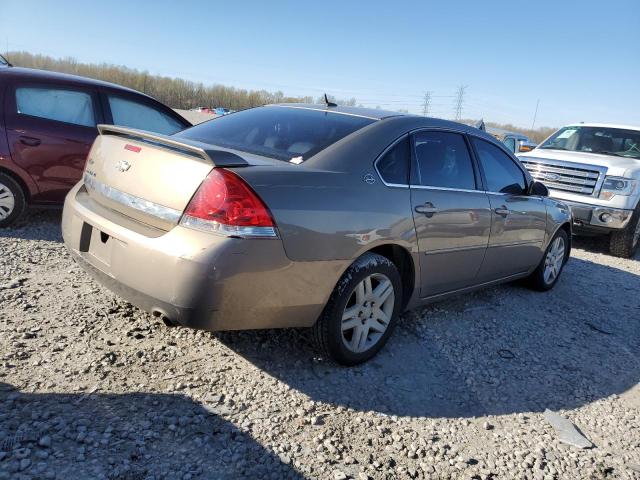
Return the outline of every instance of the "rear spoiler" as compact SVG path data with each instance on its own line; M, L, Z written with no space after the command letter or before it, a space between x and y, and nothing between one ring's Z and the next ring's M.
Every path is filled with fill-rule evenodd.
M193 140L159 134L142 130L111 125L99 124L97 127L100 135L104 136L108 135L117 136L149 144L158 147L174 151L199 158L217 167L238 167L247 166L248 162L240 156L234 153L224 150L220 150L211 145Z

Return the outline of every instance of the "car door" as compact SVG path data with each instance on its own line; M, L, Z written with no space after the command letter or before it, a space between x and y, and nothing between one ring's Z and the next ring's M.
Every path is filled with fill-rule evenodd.
M107 91L100 94L108 122L116 125L139 129L167 135L171 135L191 126L187 121L163 105L141 95L132 95Z
M479 281L491 281L528 271L540 261L546 228L546 206L540 197L527 194L528 182L523 167L495 143L473 136L471 140L481 168L492 212L491 231L487 252L479 276Z
M80 180L89 149L97 134L96 124L101 120L98 103L95 91L87 88L44 83L40 84L16 83L9 88L5 97L5 119L8 143L13 161L29 173L37 185L39 192L32 200L37 203L60 203L72 186Z
M412 134L413 158L411 177L411 201L420 254L421 296L427 297L471 286L477 281L477 275L483 260L489 239L491 216L490 205L487 195L481 187L479 171L473 162L465 135L449 131L425 130Z

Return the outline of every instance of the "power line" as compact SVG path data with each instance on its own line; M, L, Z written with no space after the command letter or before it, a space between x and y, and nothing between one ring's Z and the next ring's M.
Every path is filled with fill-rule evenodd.
M464 99L465 92L467 87L466 85L461 85L458 89L456 94L455 111L455 120L457 121L461 119L463 107Z
M423 116L428 116L430 112L431 95L431 91L427 91L424 96Z

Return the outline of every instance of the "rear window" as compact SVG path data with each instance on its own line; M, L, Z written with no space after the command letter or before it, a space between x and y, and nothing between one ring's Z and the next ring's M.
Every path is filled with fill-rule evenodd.
M356 116L308 109L280 107L259 107L223 116L180 132L177 136L199 141L241 151L257 154L281 160L300 162L309 158L348 135L374 122L376 120Z

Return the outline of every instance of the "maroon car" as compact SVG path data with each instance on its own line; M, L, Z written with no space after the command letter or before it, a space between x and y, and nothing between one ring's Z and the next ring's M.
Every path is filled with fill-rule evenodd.
M97 134L96 124L114 124L166 134L172 134L190 126L189 122L168 107L142 93L110 83L71 75L9 66L0 66L0 228L9 225L19 217L28 205L61 205L66 194L81 178L87 154Z

